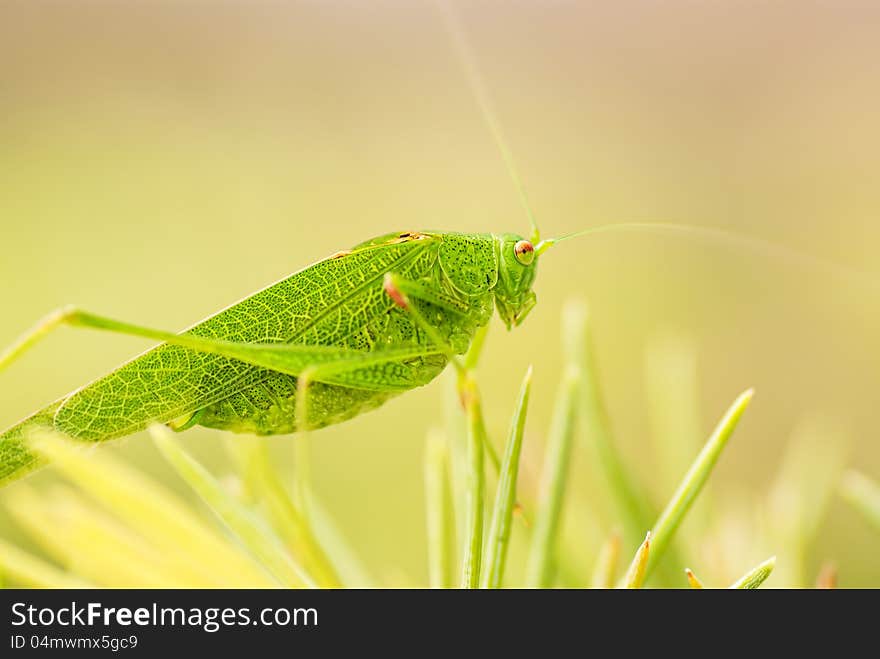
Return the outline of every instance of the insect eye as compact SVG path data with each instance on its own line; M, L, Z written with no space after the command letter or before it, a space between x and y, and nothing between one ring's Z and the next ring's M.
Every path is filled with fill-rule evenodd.
M528 265L533 262L535 254L534 247L530 241L526 240L519 240L514 246L514 252L517 259L522 265Z

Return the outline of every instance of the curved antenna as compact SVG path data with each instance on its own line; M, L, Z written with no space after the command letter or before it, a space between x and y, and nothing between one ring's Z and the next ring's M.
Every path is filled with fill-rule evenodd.
M531 228L531 241L536 244L540 241L540 233L535 216L530 206L524 185L520 177L512 155L491 104L487 90L478 69L463 28L455 12L449 3L439 0L435 4L442 18L460 64L464 72L483 119L490 131L503 160L509 175L517 191L520 202L530 222Z
M537 244L535 250L537 254L541 254L556 244L574 238L594 234L620 232L650 232L662 234L677 234L727 245L735 245L754 253L780 257L789 262L828 273L836 278L858 284L862 287L872 290L876 294L880 294L880 282L868 273L774 242L725 229L673 223L626 222L597 226L555 238L548 238Z

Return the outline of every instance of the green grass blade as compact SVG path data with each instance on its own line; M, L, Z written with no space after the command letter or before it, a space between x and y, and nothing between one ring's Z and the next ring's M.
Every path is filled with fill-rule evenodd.
M26 516L30 518L23 526L47 549L47 553L73 573L97 586L150 587L169 587L179 584L185 584L195 587L217 587L222 585L223 575L210 580L193 567L197 560L197 551L192 548L182 548L177 552L162 551L150 540L135 532L123 522L103 511L71 488L58 484L46 490L19 498L17 491L8 502L9 510L19 518ZM34 526L45 527L34 533ZM55 545L47 548L47 542Z
M651 532L648 532L644 540L640 545L628 569L623 581L623 587L629 589L638 589L642 587L646 575L646 571L651 552L652 539Z
M427 437L424 468L428 549L428 562L429 584L431 588L450 588L452 584L451 560L450 551L452 544L451 491L449 473L449 449L445 435L438 431L431 431Z
M653 528L652 549L646 569L647 578L663 555L677 529L705 483L753 396L753 390L748 390L739 396L725 414L699 454Z
M293 500L306 525L308 523L310 514L311 482L311 443L310 430L308 424L310 402L308 394L309 387L301 377L297 387L295 402L295 414L297 426L300 430L293 442L294 464L292 482Z
M489 460L489 463L492 465L493 473L500 478L502 465L501 464L501 460L498 453L492 443L487 440L484 444L485 453Z
M840 485L850 443L847 433L830 420L814 413L798 425L788 443L777 475L768 495L764 518L766 544L778 549L780 560L775 572L779 581L793 587L806 587L812 585L814 578L810 564L810 551L836 492Z
M12 577L15 581L32 587L49 588L87 588L91 585L28 553L16 546L0 539L0 567L5 574Z
M510 427L508 440L500 475L487 544L488 561L481 585L486 588L499 588L502 582L510 536L513 513L516 501L516 490L520 457L526 417L531 388L532 370L530 365L523 379Z
M469 348L464 360L464 366L467 371L472 371L477 367L485 342L490 325L486 324L478 328L475 332Z
M755 567L729 587L732 589L758 589L770 575L775 567L776 561L776 557L774 556Z
M58 533L57 514L52 514L58 510L53 506L55 502L53 496L47 496L45 492L39 493L24 481L14 488L10 488L3 493L3 505L17 525L24 530L41 551L54 561L63 565L69 565L69 552L63 534Z
M467 415L462 413L461 391L458 375L454 370L448 369L444 374L443 416L444 420L443 426L449 449L449 470L452 493L452 514L454 525L453 566L461 559L460 549L464 547L467 534L467 482L468 466L467 443Z
M704 585L690 568L686 568L685 571L686 576L690 589L704 589Z
M238 501L226 491L214 477L199 463L180 447L177 441L166 427L155 425L150 427L150 432L158 449L166 459L218 517L254 556L283 584L289 586L315 586L312 578L284 550L273 533L268 529Z
M58 507L63 521L54 528L60 532L68 552L70 569L88 580L101 585L140 588L168 587L175 584L186 583L195 586L220 586L220 574L214 582L199 581L197 576L185 571L166 569L173 565L175 559L166 560L167 554L159 553L152 544L137 536L121 524L96 510L64 488L55 498L65 497Z
M311 515L310 519L315 537L318 544L324 551L329 561L335 568L341 580L345 587L366 588L375 587L375 581L363 564L352 546L339 527L335 519L324 506L319 498L313 493L311 497Z
M602 397L597 364L591 333L589 314L585 303L575 302L566 306L566 322L572 326L571 334L575 337L570 350L583 372L580 388L579 421L583 435L596 454L597 462L601 469L601 476L605 479L618 519L623 531L623 542L628 545L634 545L641 541L655 514L647 503L647 499L630 476L625 467L615 444Z
M268 450L268 444L264 438L236 438L236 446L232 450L244 479L244 485L252 497L263 504L269 520L293 556L297 556L317 584L323 587L339 587L341 583L336 569L318 540L313 529L284 487L282 477L272 463Z
M688 337L672 332L661 332L648 342L645 355L645 388L648 418L651 430L649 437L653 445L653 458L656 462L655 475L656 493L666 493L674 490L704 441L700 411L700 405L697 348ZM710 484L706 485L698 502L690 513L688 526L695 531L695 536L684 539L691 545L706 531L710 518Z
M593 570L591 584L593 588L606 589L612 588L615 583L615 577L621 549L621 535L615 531L602 546L597 557L595 566Z
M34 431L29 447L52 463L55 468L102 506L165 552L189 561L189 568L201 574L200 581L216 582L218 575L223 575L223 582L230 587L278 585L268 572L247 553L232 545L205 524L193 511L190 505L139 472L112 458L108 451L95 451L92 445L74 442L56 433L46 430ZM181 552L181 547L198 547L198 556L191 552Z
M467 527L466 544L464 549L461 584L463 588L478 588L480 580L483 538L485 486L485 476L483 462L486 435L479 392L476 383L468 377L461 384L462 397L465 402L468 429L467 444L468 468L466 494Z
M477 367L485 342L488 331L490 325L488 324L480 327L476 330L469 349L465 356L463 364L466 371L472 372ZM491 464L495 474L500 476L501 462L497 451L490 441L484 442L484 448Z
M862 513L874 527L880 530L880 485L866 476L856 471L849 471L844 475L841 485L841 494L845 500Z
M550 583L553 569L553 558L569 465L575 417L576 394L580 378L576 369L569 365L563 380L550 430L546 456L540 482L535 522L526 569L526 586L533 588L547 587Z

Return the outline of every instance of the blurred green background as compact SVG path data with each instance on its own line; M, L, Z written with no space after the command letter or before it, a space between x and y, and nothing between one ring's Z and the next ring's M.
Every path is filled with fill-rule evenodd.
M494 321L480 371L490 432L500 446L522 372L534 363L535 382L524 455L524 489L533 486L560 370L559 317L567 298L585 298L591 311L604 391L617 440L626 460L660 505L674 486L656 455L666 421L656 413L657 390L696 392L694 415L702 437L739 391L754 385L758 395L711 480L719 533L740 555L730 576L773 552L785 559L785 543L764 548L739 518L768 517L792 437L811 436L795 448L810 465L853 464L876 480L880 474L877 412L880 389L880 176L880 5L869 3L637 2L459 2L459 13L546 236L617 221L674 221L738 231L866 274L849 278L774 251L746 250L737 244L633 233L601 235L563 244L544 257L536 288L540 303L524 325L509 334ZM319 258L386 231L427 228L474 232L527 231L527 221L432 6L407 2L245 3L5 2L0 7L0 278L0 344L5 344L52 308L66 304L170 330L187 325ZM426 579L422 456L427 429L442 424L444 385L439 381L351 422L316 433L313 444L315 488L375 575L388 584L421 584ZM65 329L0 376L0 427L9 424L147 347L132 339ZM807 583L826 559L838 563L842 586L880 586L877 533L834 495L805 559ZM587 566L613 519L587 529L582 512L603 506L587 453L578 445L566 511L566 535ZM144 435L107 447L182 492L187 492ZM195 428L182 436L188 449L219 470L226 463L218 433ZM291 438L277 438L271 446L281 463L294 456ZM6 516L0 516L0 535L28 544ZM56 478L47 470L27 480L38 489Z

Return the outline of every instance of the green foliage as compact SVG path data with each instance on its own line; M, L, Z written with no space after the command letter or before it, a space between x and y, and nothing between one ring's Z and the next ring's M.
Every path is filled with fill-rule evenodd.
M271 533L268 526L253 515L233 496L224 490L220 484L205 468L182 449L169 430L163 426L151 426L150 431L159 450L177 472L184 479L234 535L281 584L289 586L312 586L316 584L278 540L278 536Z
M732 433L753 396L753 391L749 390L738 397L722 419L687 473L654 526L651 555L645 570L647 576L661 558L676 531L709 477Z
M624 577L622 587L629 589L640 589L645 580L648 563L651 553L651 545L652 543L651 532L648 532L644 541L640 544L632 561Z
M461 384L461 390L467 417L467 450L469 467L466 492L467 522L468 533L462 566L461 586L466 589L479 587L482 558L485 481L483 458L487 441L479 392L474 380L468 379Z
M496 588L501 587L509 543L514 510L516 503L516 494L520 455L524 433L526 416L531 387L532 370L530 366L523 380L513 417L511 421L507 447L501 469L487 545L488 555L487 566L481 586Z
M850 470L844 477L841 488L841 493L848 502L861 512L868 521L880 531L880 485L859 472Z
M442 433L434 432L429 435L426 447L425 466L426 516L428 546L429 584L432 588L447 588L452 586L452 560L451 556L452 528L451 494L449 476L449 454L446 440Z
M776 562L776 557L774 556L758 565L749 571L729 587L732 589L757 589L769 577L775 566Z
M562 322L566 360L537 484L522 468L523 458L537 453L528 441L541 433L525 423L533 377L530 368L524 377L511 419L503 459L495 458L474 371L484 334L480 334L458 381L446 428L430 433L425 452L425 476L428 585L451 588L458 563L461 587L550 586L640 587L663 585L662 579L651 580L662 560L680 570L679 552L693 556L709 574L708 584L734 584L730 588L758 588L777 566L775 556L736 578L727 569L752 563L751 550L731 555L732 544L723 519L701 515L675 553L669 550L751 400L751 390L736 399L694 459L644 540L634 547L617 528L635 530L654 506L610 438L608 419L601 404L585 306L570 305ZM25 482L4 491L4 506L31 540L31 548L0 539L0 565L6 583L29 586L254 586L333 587L396 585L396 581L372 579L333 518L308 487L308 452L299 450L296 480L291 480L275 465L264 439L238 437L228 440L228 475L215 475L183 449L178 438L161 426L150 428L160 453L213 515L214 523L188 501L105 452L47 431L31 432L27 450L52 463L71 485L57 484L38 494ZM742 544L753 534L758 552L764 539L787 540L780 552L797 562L818 530L840 460L824 467L809 455L815 433L799 434L765 505L765 517L736 536ZM605 475L604 501L588 502L572 488L580 478L575 457L583 448L597 449ZM880 519L880 487L862 474L849 471L840 484L842 495L876 524ZM592 520L589 508L605 503L616 512L610 529L596 518L589 533L571 519ZM703 589L703 583L690 568L678 584ZM625 574L619 574L621 554L635 550ZM493 498L488 497L487 475L498 475ZM682 447L674 447L664 465L681 460ZM792 507L790 492L814 503ZM821 584L834 584L837 574L819 578ZM679 399L676 408L694 409L693 404ZM774 515L784 515L788 526L772 522ZM486 509L492 511L490 524L484 524ZM766 533L768 525L785 533ZM687 350L674 352L691 360Z

